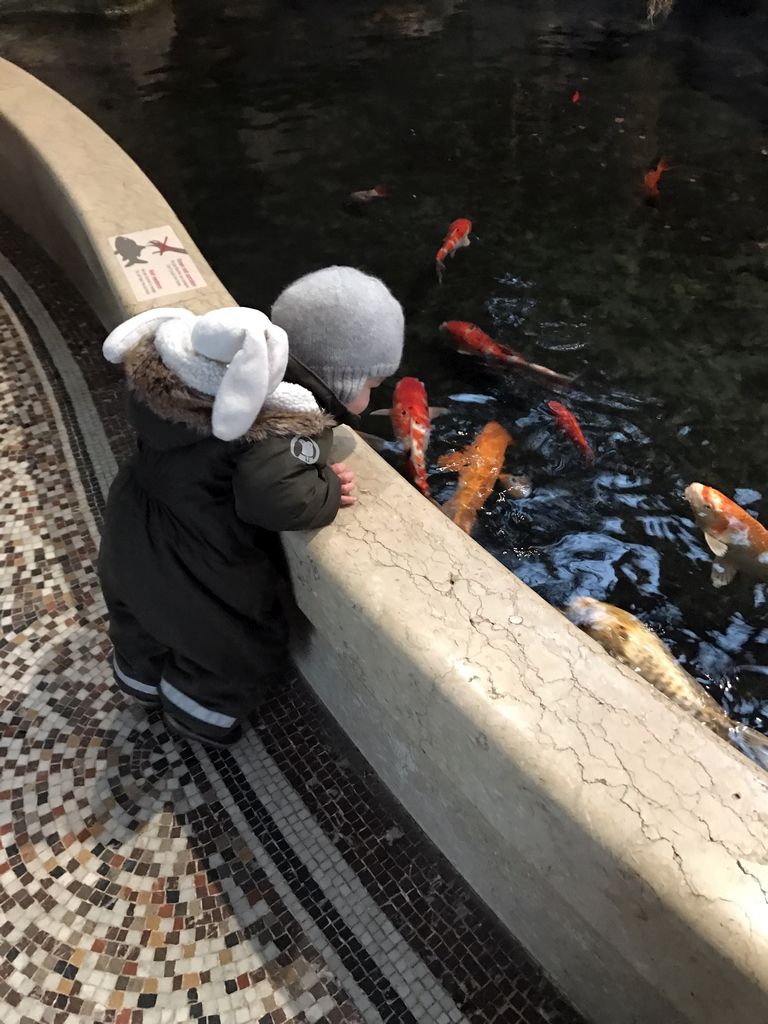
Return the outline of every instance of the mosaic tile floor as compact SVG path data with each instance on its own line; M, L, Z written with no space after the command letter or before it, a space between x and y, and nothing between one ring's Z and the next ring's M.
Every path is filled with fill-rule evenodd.
M82 302L29 240L0 222L0 487L3 521L0 723L0 1002L4 1024L176 1024L286 1024L290 1022L389 1024L580 1024L574 1013L391 799L300 681L270 702L259 724L231 751L207 754L195 745L171 741L158 717L130 704L111 684L103 605L93 567L105 491L131 441L123 421L117 376L100 357L101 330Z

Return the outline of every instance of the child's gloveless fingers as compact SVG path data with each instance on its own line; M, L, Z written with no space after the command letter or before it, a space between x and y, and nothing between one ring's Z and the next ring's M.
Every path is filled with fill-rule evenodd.
M340 507L348 507L355 504L357 502L357 498L355 496L343 494L340 500Z

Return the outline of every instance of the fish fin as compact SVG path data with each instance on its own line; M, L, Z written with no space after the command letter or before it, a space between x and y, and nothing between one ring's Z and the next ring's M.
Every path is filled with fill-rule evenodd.
M428 411L431 420L433 420L448 413L449 409L446 407L436 407L430 406Z
M360 437L362 440L376 451L381 452L388 450L388 442L384 439L363 431L355 431L358 437Z
M706 544L714 555L719 558L725 555L728 549L727 544L713 536L712 534L705 532L704 537Z
M467 458L464 452L461 451L445 454L439 457L437 461L438 468L447 471L458 472L466 466L467 462Z
M383 408L372 411L366 413L367 416L378 416L382 417L391 415L391 408Z
M725 562L720 558L716 558L712 565L711 574L711 582L714 587L719 588L729 585L733 580L737 574L737 570L732 564Z
M444 269L444 265L442 261L436 261L436 269L438 284L442 284Z
M471 533L475 519L474 513L458 502L457 493L440 506L442 512L461 529L468 534Z
M734 745L764 769L768 769L768 737L744 725L735 725L730 729L729 738Z

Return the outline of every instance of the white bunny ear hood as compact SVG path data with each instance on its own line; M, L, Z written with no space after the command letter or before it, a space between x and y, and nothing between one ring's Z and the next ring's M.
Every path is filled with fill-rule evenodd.
M201 416L208 421L208 431L225 442L249 435L262 411L273 419L319 415L327 419L309 390L283 381L288 357L288 339L284 330L271 322L263 312L245 307L227 307L196 316L184 308L156 308L139 314L114 329L103 343L103 355L112 363L124 363L130 386L160 417L202 428Z

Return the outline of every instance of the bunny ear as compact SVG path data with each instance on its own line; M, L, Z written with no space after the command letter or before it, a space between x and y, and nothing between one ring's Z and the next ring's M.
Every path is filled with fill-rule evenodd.
M212 432L218 438L229 441L244 436L260 412L266 398L282 380L287 363L288 353L287 335L281 328L271 324L263 314L259 314L259 319L249 316L239 318L238 322L245 335L242 345L234 355L217 391L212 410ZM247 309L246 313L259 313Z
M182 308L161 307L147 310L131 318L114 329L105 340L102 347L104 358L113 363L121 363L129 351L145 338L153 336L160 324L168 320L181 320L191 324L195 317L189 310Z

